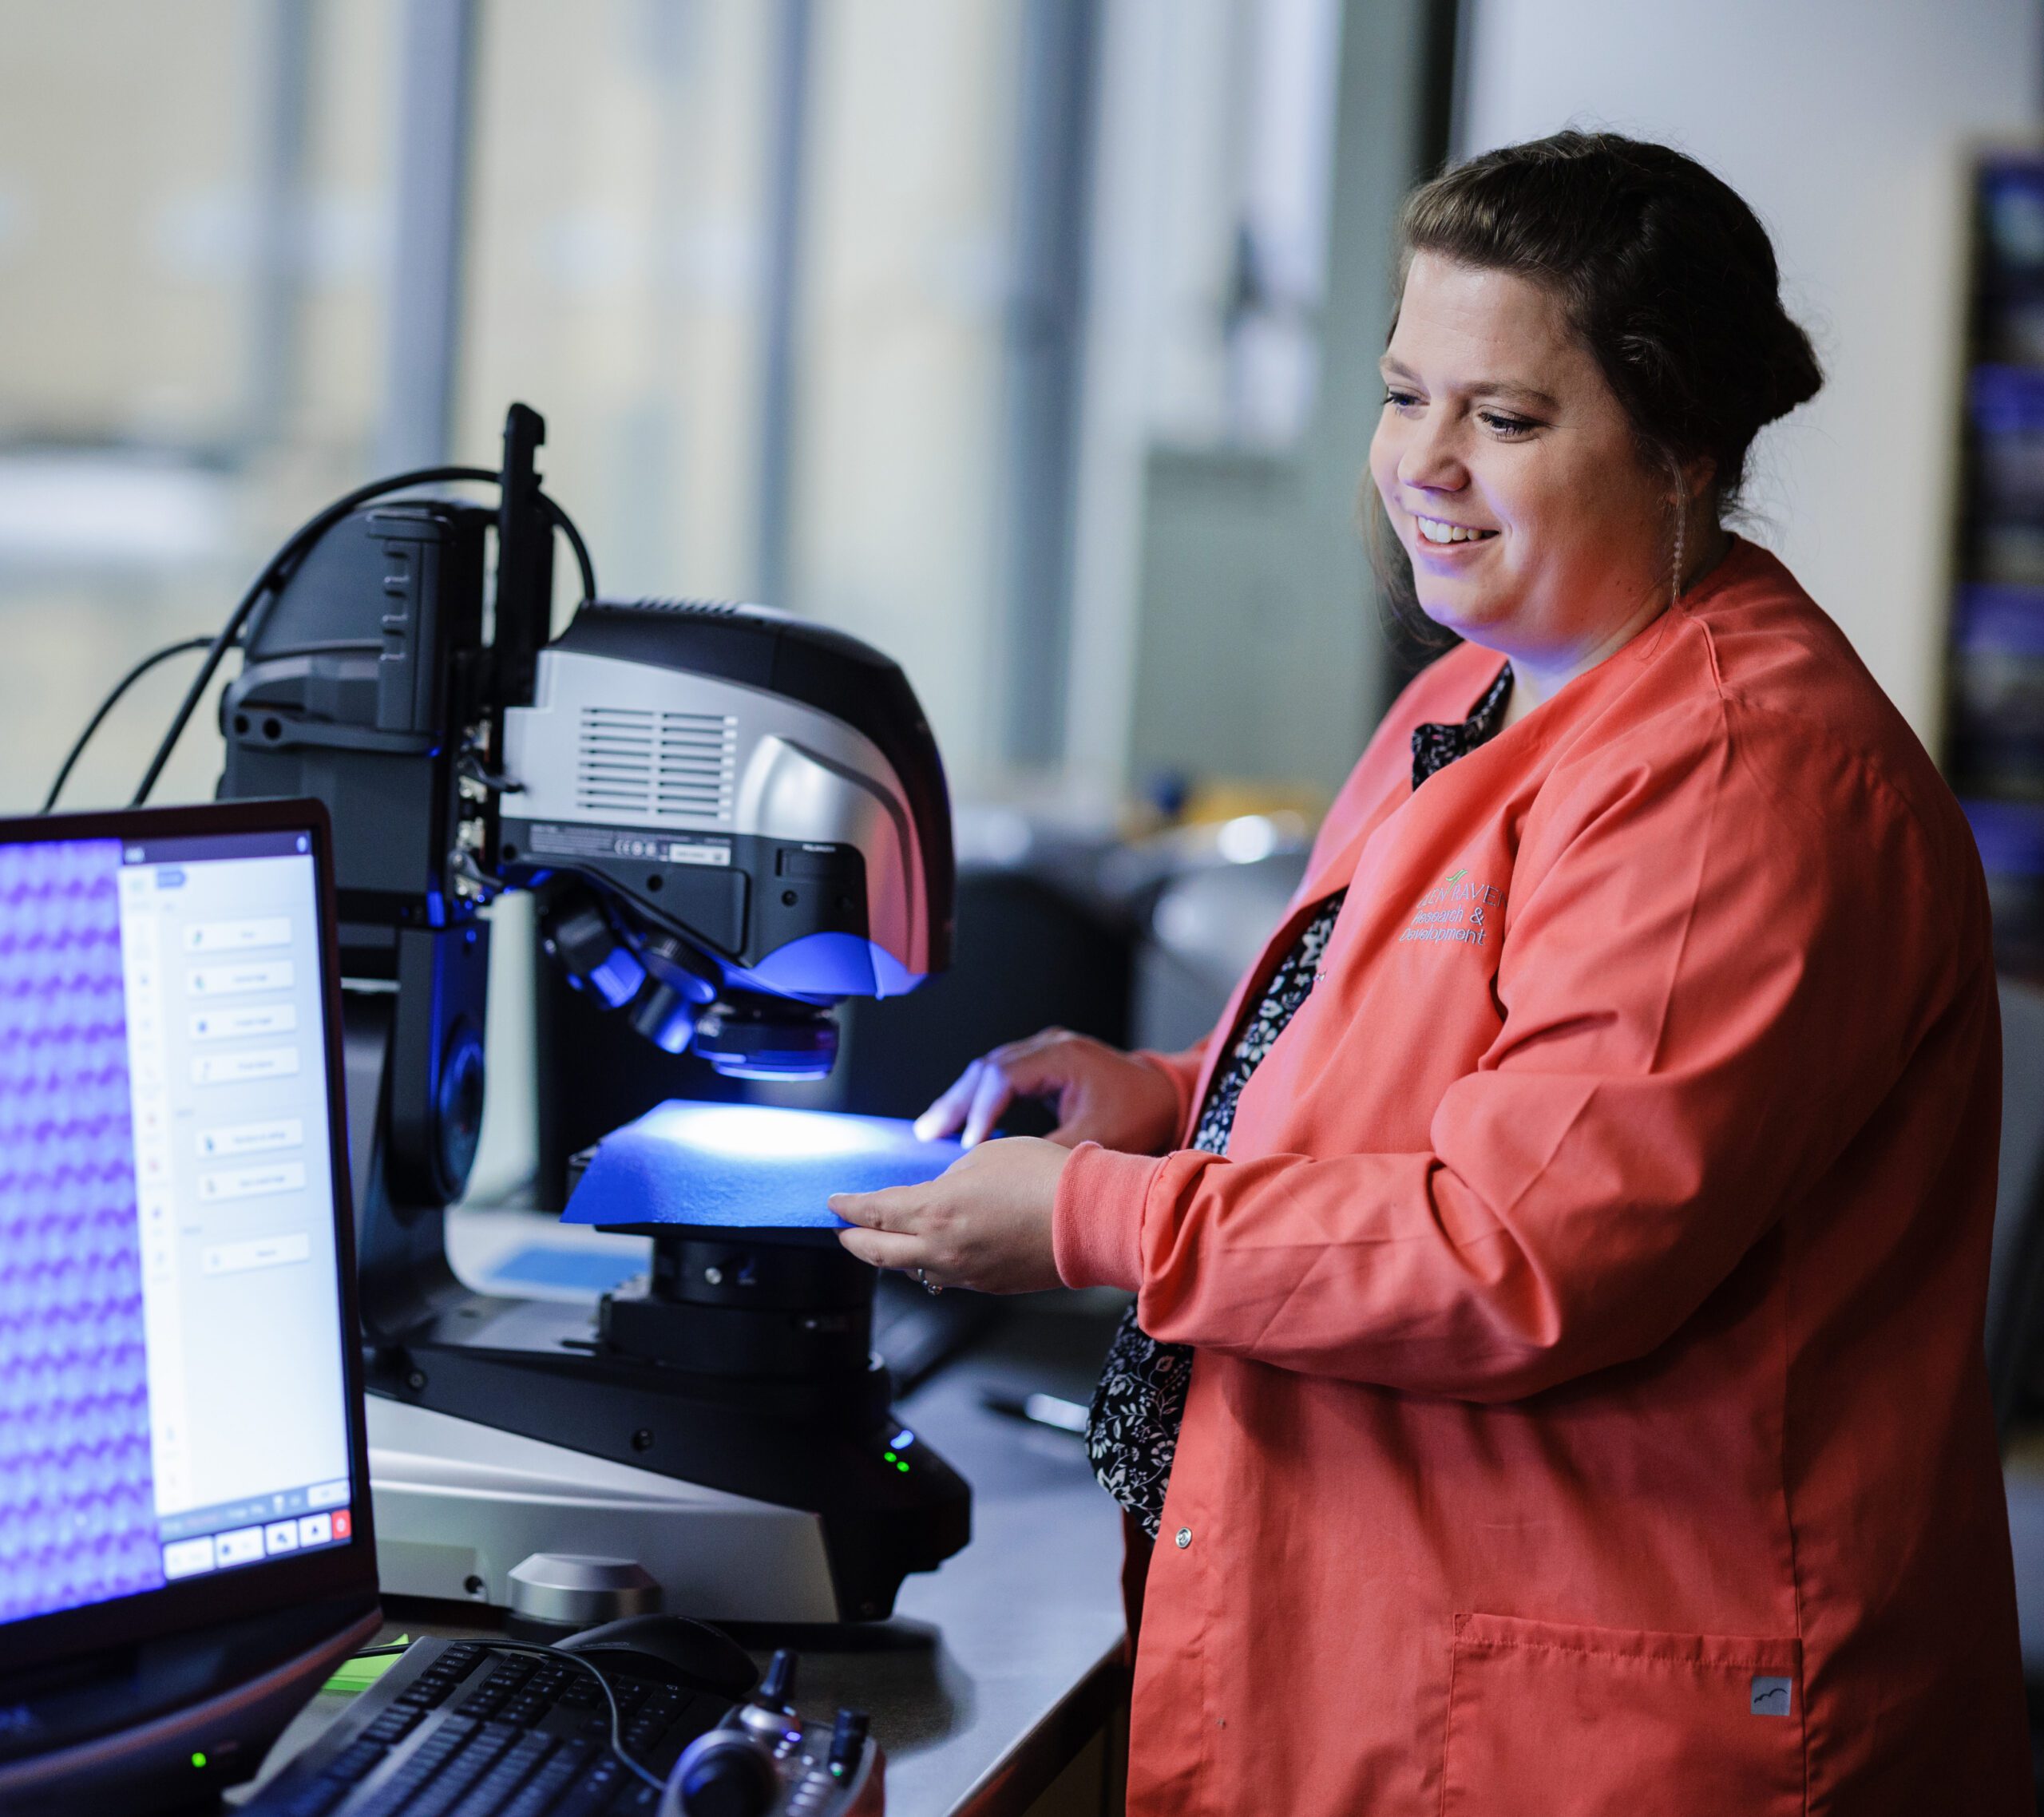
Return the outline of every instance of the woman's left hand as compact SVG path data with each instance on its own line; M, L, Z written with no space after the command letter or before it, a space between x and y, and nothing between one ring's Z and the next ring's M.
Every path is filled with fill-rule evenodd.
M1058 1181L1072 1151L1054 1142L1032 1138L1012 1137L988 1142L968 1151L941 1177L922 1185L831 1197L830 1209L859 1228L840 1233L840 1241L850 1253L877 1266L917 1273L932 1287L961 1286L992 1292L1021 1292L1060 1285L1053 1252L1052 1215Z

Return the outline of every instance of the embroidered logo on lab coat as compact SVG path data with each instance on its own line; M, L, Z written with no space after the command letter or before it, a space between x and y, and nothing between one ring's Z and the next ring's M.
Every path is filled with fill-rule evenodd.
M1470 881L1467 867L1450 873L1441 884L1420 898L1411 925L1400 935L1398 943L1485 946L1499 923L1506 900L1503 893L1491 884Z
M1791 1680L1785 1676L1756 1675L1751 1678L1751 1711L1753 1715L1786 1716L1792 1713L1792 1687Z

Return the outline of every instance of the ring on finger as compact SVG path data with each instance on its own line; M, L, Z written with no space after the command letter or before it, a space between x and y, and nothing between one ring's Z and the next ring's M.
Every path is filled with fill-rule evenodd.
M919 1266L915 1270L916 1278L928 1292L933 1296L939 1294L943 1291L941 1285L929 1280L924 1267Z

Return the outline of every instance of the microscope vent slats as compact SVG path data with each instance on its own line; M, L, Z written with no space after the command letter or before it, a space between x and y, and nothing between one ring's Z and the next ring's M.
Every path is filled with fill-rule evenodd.
M577 804L585 808L657 817L727 822L731 819L736 774L737 726L735 716L587 704L581 709L576 785Z

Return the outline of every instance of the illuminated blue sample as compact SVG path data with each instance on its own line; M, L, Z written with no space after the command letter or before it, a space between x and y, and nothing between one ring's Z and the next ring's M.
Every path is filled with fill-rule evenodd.
M921 1183L943 1173L964 1152L957 1142L919 1140L907 1121L769 1106L673 1100L662 1105L603 1140L562 1215L564 1222L599 1225L660 1224L732 1228L846 1228L826 1204L830 1194Z

